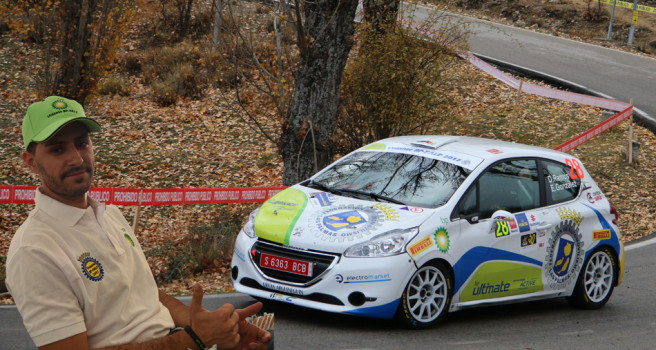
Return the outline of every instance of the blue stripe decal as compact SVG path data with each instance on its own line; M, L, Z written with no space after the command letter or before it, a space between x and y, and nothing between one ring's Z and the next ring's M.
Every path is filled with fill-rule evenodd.
M587 250L585 257L587 259L588 255L596 248L602 244L602 242L608 243L615 251L619 256L621 250L620 246L618 233L617 233L604 217L602 213L601 213L596 209L586 204L582 204L591 209L596 214L603 229L609 229L611 233L611 239L602 241L598 241L596 245L592 248Z
M372 307L368 307L350 310L343 313L359 316L386 319L392 319L395 314L401 299L399 298L387 304Z
M453 267L455 278L454 294L457 293L464 283L481 264L490 261L513 261L529 263L541 267L543 263L541 261L515 253L499 249L480 246L478 246L471 249L461 257L457 263Z

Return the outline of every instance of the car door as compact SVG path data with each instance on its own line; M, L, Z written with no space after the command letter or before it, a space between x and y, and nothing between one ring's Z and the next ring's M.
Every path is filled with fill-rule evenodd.
M544 214L552 224L544 233L540 233L539 239L542 253L544 257L544 272L543 277L546 289L557 291L570 287L576 278L584 257L583 241L579 229L584 216L596 217L583 212L588 210L576 201L579 195L581 184L581 180L576 171L576 163L566 164L551 160L541 160L542 180L545 190L546 205L544 210ZM575 161L568 159L570 163Z
M537 231L543 221L540 206L542 202L537 159L519 158L497 162L486 169L463 196L453 213L451 219L458 222L459 232L457 236L463 246L468 244L469 248L454 266L455 278L455 292L462 302L477 302L481 300L509 297L517 295L542 291L542 261L537 243ZM504 220L493 216L503 214Z

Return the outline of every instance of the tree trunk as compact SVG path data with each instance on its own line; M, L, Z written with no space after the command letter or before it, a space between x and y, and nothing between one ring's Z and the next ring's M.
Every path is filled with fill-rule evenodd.
M213 5L214 9L213 34L213 50L219 50L221 43L221 34L222 18L223 0L215 0Z
M303 10L307 35L299 38L300 62L295 81L295 95L283 128L281 138L281 146L284 165L283 185L291 185L309 177L332 162L334 149L332 140L339 103L341 80L349 52L353 45L354 19L358 0L331 0L327 1L306 1Z
M59 57L59 64L60 70L53 81L51 94L58 94L78 101L83 104L89 92L91 82L88 77L90 66L90 57L86 54L89 48L90 31L88 26L97 5L97 1L74 0L76 1L63 1L62 6L64 11L62 24L62 30L64 34L64 41L60 48Z

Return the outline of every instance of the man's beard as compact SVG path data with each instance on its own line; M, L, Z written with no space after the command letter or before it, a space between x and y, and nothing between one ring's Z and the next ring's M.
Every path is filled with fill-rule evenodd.
M94 171L93 166L88 166L86 165L70 169L66 171L58 178L49 173L38 163L36 163L38 168L42 183L46 188L55 194L64 197L77 197L85 194L91 186L91 183L93 179ZM81 171L82 170L90 174L88 181L84 185L85 179L81 178L75 180L75 183L83 186L79 187L68 187L63 184L65 177L69 174Z

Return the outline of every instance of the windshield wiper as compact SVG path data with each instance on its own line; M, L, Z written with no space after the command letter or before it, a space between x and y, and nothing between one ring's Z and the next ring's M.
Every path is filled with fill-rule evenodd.
M392 203L401 205L405 205L405 203L390 197L374 193L357 190L353 189L345 188L337 188L331 187L319 182L313 180L309 180L303 185L310 187L322 190L323 191L335 194L342 195L346 193L369 197L379 201L383 200Z
M339 194L343 193L339 190L328 186L322 183L314 181L315 180L310 180L304 184L306 186L314 188L327 192L335 194Z
M405 203L390 197L370 192L368 192L352 189L344 188L340 188L339 191L340 191L361 195L366 196L374 199L378 201L383 200L392 203L396 204L405 205Z

